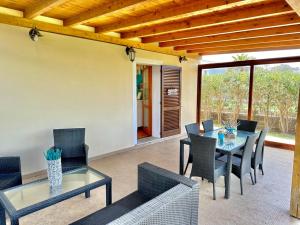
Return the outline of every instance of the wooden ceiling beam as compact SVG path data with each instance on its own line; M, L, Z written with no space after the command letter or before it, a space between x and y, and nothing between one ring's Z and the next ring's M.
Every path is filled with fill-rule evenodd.
M92 9L90 9L81 13L71 17L64 20L64 25L67 26L75 25L84 23L94 18L110 13L120 10L124 8L132 6L146 1L147 0L113 0Z
M28 6L24 11L24 16L27 18L31 19L49 11L53 8L66 2L68 0L41 0L39 1L35 1L37 2L33 4Z
M300 4L299 0L286 0L286 1L291 7L292 8L293 8L296 13L300 16Z
M202 11L206 12L210 10L219 9L225 9L229 7L234 7L249 4L255 1L225 0L209 0L211 1L203 0L193 0L186 3L167 8L158 8L154 11L150 13L124 20L102 26L96 27L96 31L100 33L111 31L115 31L120 29L129 27L137 25L141 25L147 23L160 20L165 20L166 18L170 18L183 15L187 16L191 14L195 15L197 12Z
M285 41L266 43L262 43L246 45L234 46L214 47L208 48L196 49L188 50L187 53L197 53L202 55L207 54L222 54L229 53L244 52L246 51L251 52L255 52L259 50L262 51L267 51L285 49L293 49L300 48L300 40L292 40L290 41Z
M299 33L289 34L274 36L261 37L245 39L233 40L227 40L229 41L223 40L224 41L205 43L189 45L179 46L174 47L174 50L184 50L199 49L203 48L216 47L233 46L246 45L262 43L267 43L283 41L296 40L300 40L300 31L299 29Z
M149 43L162 41L176 40L188 38L193 37L199 37L211 35L215 35L242 31L259 29L262 28L279 26L284 25L300 24L300 19L296 13L292 12L292 13L264 18L260 18L246 21L232 23L230 24L225 24L208 27L203 28L199 28L188 30L182 31L172 32L165 34L155 35L147 37L143 37L142 40L143 43Z
M270 51L285 50L289 50L300 49L300 43L299 45L289 46L285 46L275 47L257 48L253 49L253 47L252 47L248 49L242 49L232 50L222 51L218 50L218 51L207 52L199 53L199 56L208 55L226 54L232 54L236 53L237 54L251 52L255 52Z
M298 25L291 25L279 27L267 28L255 30L242 31L238 32L224 34L208 36L193 38L178 40L164 42L160 42L159 45L161 47L184 46L187 45L205 43L224 41L235 40L245 39L258 37L273 36L285 34L299 33L300 31L300 24L296 24Z
M290 6L286 2L280 1L265 2L244 7L240 7L229 10L207 14L195 16L180 20L176 20L172 22L167 22L156 25L147 26L139 29L121 33L121 38L127 38L142 37L159 33L164 33L172 31L188 29L196 27L207 27L216 25L220 24L236 22L246 20L257 19L255 18L283 14L293 12Z
M29 28L36 27L42 31L54 33L59 34L86 39L103 42L119 45L125 46L129 46L133 47L137 49L142 49L148 51L160 53L169 55L180 56L186 55L185 51L177 52L171 49L164 49L157 46L149 45L134 41L121 39L116 37L95 33L90 31L86 31L54 24L43 22L41 21L24 18L4 14L0 14L0 23L5 24ZM187 55L188 57L192 57L191 55ZM125 48L124 53L125 55Z

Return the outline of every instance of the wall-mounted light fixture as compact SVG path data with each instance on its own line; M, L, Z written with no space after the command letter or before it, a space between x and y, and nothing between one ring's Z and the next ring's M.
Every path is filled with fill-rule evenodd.
M126 53L132 63L135 59L135 55L136 53L133 47L128 47L127 45L126 49Z
M188 61L186 57L187 56L179 56L179 62L181 63L185 61Z
M34 42L38 41L39 37L42 37L42 35L39 30L35 27L31 29L30 28L29 35L32 41L36 41Z

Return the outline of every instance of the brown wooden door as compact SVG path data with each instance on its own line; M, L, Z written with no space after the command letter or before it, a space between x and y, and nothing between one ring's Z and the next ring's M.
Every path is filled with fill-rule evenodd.
M180 134L181 130L181 99L181 68L173 66L162 66L161 69L161 123L162 121L161 128L161 137L165 137L173 135Z
M148 136L152 136L152 68L151 66L147 66L144 70L143 75L143 91L144 89L143 98L143 130Z

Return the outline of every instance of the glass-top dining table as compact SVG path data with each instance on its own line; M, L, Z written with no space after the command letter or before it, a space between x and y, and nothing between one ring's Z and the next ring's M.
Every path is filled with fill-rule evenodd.
M216 138L217 140L216 151L221 153L227 155L227 173L228 177L226 186L227 186L226 190L225 191L225 198L229 199L230 197L230 186L231 180L232 160L232 155L236 153L242 148L243 148L246 142L247 137L251 135L255 135L258 136L258 133L255 132L239 131L236 132L236 137L233 139L227 139L226 137L222 144L218 139L218 135L219 129L212 131L201 134L202 135L208 137ZM184 173L184 145L186 145L190 146L191 142L189 138L185 138L180 140L180 145L179 174L183 175Z

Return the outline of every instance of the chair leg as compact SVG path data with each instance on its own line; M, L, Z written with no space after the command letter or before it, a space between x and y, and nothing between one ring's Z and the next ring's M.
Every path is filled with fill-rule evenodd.
M215 186L215 182L213 182L213 200L216 200L216 193Z
M189 165L189 164L188 162L184 171L183 175L185 175L188 167Z
M250 170L250 175L252 183L252 185L256 185L255 184L252 173Z
M264 175L263 164L260 164L259 167L260 171L261 169L262 175Z
M240 179L240 183L241 195L243 195L243 176L241 176Z

